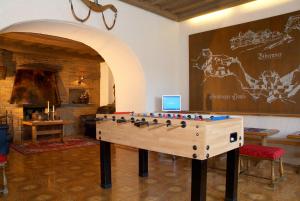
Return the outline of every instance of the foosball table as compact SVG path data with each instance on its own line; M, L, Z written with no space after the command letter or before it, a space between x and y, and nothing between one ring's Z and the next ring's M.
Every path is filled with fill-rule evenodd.
M191 172L191 201L206 201L207 171L207 160L212 157L225 153L227 153L226 186L225 201L237 201L238 172L239 154L239 147L244 144L243 122L242 118L233 118L229 116L205 116L197 114L152 113L144 113L140 114L128 113L118 113L114 114L97 114L97 122L96 131L97 139L100 140L101 184L101 188L111 188L111 156L110 147L111 143L119 144L128 146L138 148L139 152L139 177L148 177L148 151L152 151L184 157L192 159Z

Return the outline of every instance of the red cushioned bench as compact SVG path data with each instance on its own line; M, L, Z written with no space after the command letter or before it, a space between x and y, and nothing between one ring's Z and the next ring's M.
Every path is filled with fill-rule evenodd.
M271 162L271 175L272 185L274 185L276 180L275 175L274 168L274 164L276 160L279 160L280 165L279 166L280 179L283 175L283 167L282 158L285 152L282 148L276 147L264 146L260 145L249 144L242 146L240 149L240 154L241 156L255 158L263 160L270 160ZM249 166L250 165L247 165L247 170Z

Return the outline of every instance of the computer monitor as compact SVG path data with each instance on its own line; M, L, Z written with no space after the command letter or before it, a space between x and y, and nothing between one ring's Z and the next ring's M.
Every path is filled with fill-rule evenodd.
M181 96L179 95L163 95L162 98L162 111L181 111Z

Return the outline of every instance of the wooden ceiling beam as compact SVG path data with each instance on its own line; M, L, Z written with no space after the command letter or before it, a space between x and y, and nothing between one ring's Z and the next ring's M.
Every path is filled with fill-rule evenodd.
M83 50L82 48L79 50L78 51L75 49L68 48L54 45L49 45L49 46L47 45L31 43L32 46L36 46L42 49L43 48L50 48L53 52L58 51L65 51L71 53L75 55L85 55L98 56L99 54L95 52L87 51L85 49Z
M185 0L183 1L174 1L171 3L164 5L161 6L161 9L168 10L173 13L173 10L177 8L188 6L188 5L193 4L199 2L199 0ZM204 0L200 0L202 1Z
M143 9L157 14L175 21L182 21L187 19L219 10L243 4L255 0L119 0L126 3Z
M218 6L218 5L228 1L228 0L207 0L205 1L197 1L197 2L176 8L175 7L172 11L174 14L185 13L183 12L187 13L196 9L206 9L206 7L214 7ZM238 1L236 0L229 0L230 1Z
M18 53L33 54L47 56L51 56L59 58L63 57L72 58L80 58L85 59L96 60L100 62L104 62L104 60L100 55L96 56L91 55L89 54L84 55L72 52L73 53L67 52L66 53L65 49L59 50L54 50L49 47L46 46L42 48L31 44L29 44L22 42L16 40L6 39L0 36L0 49L4 49L10 51Z
M220 10L221 10L239 5L253 1L255 0L218 0L218 3L214 4L206 4L206 6L201 7L197 7L193 8L190 10L180 11L182 12L178 13L177 14L179 21L183 21L191 18L206 14Z
M38 44L44 46L56 46L64 48L73 49L75 50L73 51L80 51L84 50L89 52L92 55L97 55L98 53L91 48L90 49L87 47L85 48L83 43L78 42L63 38L52 36L40 34L30 33L8 33L0 35L4 37L15 40L17 40L34 43L34 44Z
M175 21L179 21L178 20L177 16L168 11L162 10L160 7L153 5L147 1L143 2L134 0L119 0L121 1L128 4L135 6L140 8L154 13L167 18Z
M171 2L169 1L175 1L173 0L155 0L151 1L152 6L153 5L157 5L161 6L166 4L169 3Z

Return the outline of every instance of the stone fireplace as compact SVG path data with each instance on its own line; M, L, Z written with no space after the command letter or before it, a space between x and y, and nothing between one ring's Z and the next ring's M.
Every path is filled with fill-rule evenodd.
M10 103L13 104L24 105L28 105L45 106L49 102L53 105L60 105L61 103L57 83L57 78L58 72L54 69L50 69L49 66L41 63L30 63L21 66L17 70L14 81L13 90L11 96Z
M32 119L32 113L44 113L47 101L50 100L50 105L55 104L56 111L56 115L62 119L71 122L65 128L65 135L77 135L82 133L79 117L82 115L95 114L99 106L100 94L100 60L74 56L67 56L53 53L44 55L37 53L28 53L25 49L22 52L18 51L19 52L10 51L10 57L2 59L7 67L8 72L5 79L0 79L0 114L7 111L13 115L14 141L20 141L20 134L23 130L22 121ZM35 102L35 98L31 97L25 101L21 98L19 102L14 97L14 84L19 70L25 69L31 69L33 73L36 71L49 71L49 68L53 68L51 72L55 72L55 82L57 90L57 94L53 93L50 97L46 97L50 92L40 96L41 98L39 101ZM84 103L70 102L70 91L87 91L89 95L89 101ZM87 79L82 83L79 84L78 80L83 73L97 75L98 79ZM54 69L53 65L60 68ZM4 50L0 49L0 53ZM34 64L29 67L29 64ZM31 99L31 102L26 101Z

